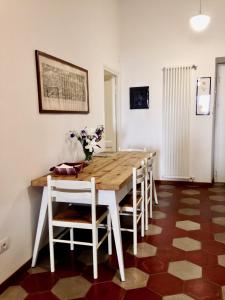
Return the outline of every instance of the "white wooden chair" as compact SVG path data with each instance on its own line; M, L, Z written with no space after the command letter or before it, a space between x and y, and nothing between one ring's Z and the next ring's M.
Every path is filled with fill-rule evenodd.
M70 245L70 249L73 250L74 245L80 245L91 246L93 251L93 275L95 279L98 277L97 258L97 250L104 240L108 237L108 248L109 254L112 254L111 235L111 226L107 207L100 206L96 206L96 197L95 178L91 178L91 181L81 181L59 180L52 180L50 175L47 177L48 189L48 210L49 232L50 262L51 272L55 272L54 251L54 243L58 242L61 243L66 243ZM92 230L92 241L90 242L74 241L73 228L88 229ZM69 229L70 233L70 240L61 239L62 235L58 238L54 238L53 229L55 227L61 227ZM58 202L67 203L67 208L53 216L53 202ZM98 228L106 228L107 231L99 242L98 240ZM108 216L107 225L101 225L101 222ZM82 203L82 205L78 204Z
M156 204L158 204L158 200L157 195L156 188L153 176L153 166L154 158L152 157L150 157L145 159L146 172L145 181L145 229L148 230L148 205L149 207L149 217L152 218L152 210L153 200L152 202L153 196L153 191L154 193L154 199Z
M141 236L144 237L144 190L145 172L145 168L144 161L142 161L140 167L138 168L133 168L133 187L132 194L129 194L121 201L120 206L120 215L123 216L128 216L133 217L132 228L121 228L122 231L126 231L133 232L133 252L135 256L137 253L137 227L140 220L141 222ZM137 185L141 185L141 191L139 194L137 190Z

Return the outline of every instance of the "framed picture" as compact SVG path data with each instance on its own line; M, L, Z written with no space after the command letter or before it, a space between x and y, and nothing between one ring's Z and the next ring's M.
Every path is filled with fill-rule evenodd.
M211 91L211 77L201 77L197 79L196 101L196 115L210 115L210 109Z
M89 104L88 81L88 72L87 70L55 57L37 50L35 52L36 59L37 79L38 88L39 108L39 113L77 113L84 114L89 113Z
M130 90L130 109L148 109L149 107L149 86L145 86L143 87L131 87Z

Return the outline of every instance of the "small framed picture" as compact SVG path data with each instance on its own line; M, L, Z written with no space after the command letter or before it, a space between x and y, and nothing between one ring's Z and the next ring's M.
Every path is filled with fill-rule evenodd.
M130 90L130 109L148 109L149 107L149 86L144 86L142 87L131 87Z
M196 115L210 115L210 110L211 92L211 77L201 77L197 79L196 101Z

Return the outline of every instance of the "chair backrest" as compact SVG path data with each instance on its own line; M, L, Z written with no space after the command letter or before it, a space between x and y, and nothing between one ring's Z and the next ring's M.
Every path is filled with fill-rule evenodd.
M51 219L52 217L52 201L59 202L68 203L91 204L92 218L92 223L96 221L96 194L95 179L93 176L90 181L83 181L61 180L52 180L50 174L47 178L48 190L48 206Z
M140 184L141 184L141 195L144 196L144 189L145 171L145 166L144 161L141 161L141 163L139 167L137 168L134 167L133 170L133 205L134 209L136 207L137 191L137 185Z
M147 148L120 148L119 146L118 150L122 152L130 152L134 151L139 152L147 152Z

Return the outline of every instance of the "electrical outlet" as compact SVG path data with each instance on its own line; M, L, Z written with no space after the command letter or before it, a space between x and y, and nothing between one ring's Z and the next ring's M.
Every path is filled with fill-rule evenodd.
M1 254L6 251L8 250L9 246L9 239L10 238L6 237L0 241L0 254Z

